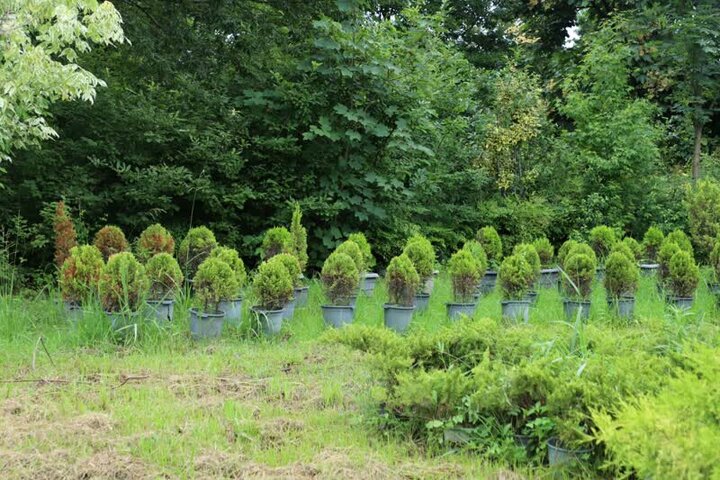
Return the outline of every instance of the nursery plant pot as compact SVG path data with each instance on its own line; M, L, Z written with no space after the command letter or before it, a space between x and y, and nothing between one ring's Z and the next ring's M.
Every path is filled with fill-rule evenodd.
M540 275L539 279L538 284L540 288L557 288L558 285L560 272L558 268L550 268L546 269L542 269Z
M689 310L692 308L694 301L694 297L682 297L671 295L667 296L667 302L671 305L682 310Z
M219 310L225 313L225 323L233 325L239 325L241 321L242 317L242 298L239 298L231 300L224 300L220 302L218 306Z
M634 316L635 298L633 297L621 297L619 298L608 298L608 305L611 310L617 314L620 318L625 319L630 319Z
M564 311L566 318L571 319L575 319L577 316L579 310L582 309L581 316L582 319L588 319L590 311L591 305L591 301L580 301L568 299L563 299L563 305Z
M116 331L121 330L138 322L139 312L117 312L105 311L106 316L110 319L112 331Z
M532 436L526 435L516 434L515 436L514 434L514 439L517 444L527 449L530 445Z
M289 320L293 318L296 306L296 298L293 298L288 302L283 310L283 320Z
M447 303L446 305L448 318L452 321L455 321L462 315L469 317L473 317L476 307L476 303Z
M379 279L379 275L376 273L369 272L365 274L363 280L362 289L365 294L369 296L372 295L377 282Z
M501 302L503 319L504 318L515 321L521 320L528 323L529 317L530 300L507 300Z
M590 454L593 450L589 449L571 449L563 447L559 440L552 438L547 441L548 455L548 461L550 466L554 466L565 465L582 461L582 456Z
M162 322L172 321L174 317L174 300L149 300L146 302L152 314L156 319L157 321Z
M523 299L529 301L531 306L535 306L537 303L538 293L535 291L528 291Z
M324 320L327 325L336 328L340 328L353 322L354 318L354 307L349 305L345 306L329 305L323 305L321 307Z
M266 310L255 307L253 311L257 317L264 334L268 336L273 336L278 334L281 330L285 312L285 309L275 310Z
M480 293L486 294L492 292L496 286L498 273L495 271L487 270L481 280L479 287Z
M642 275L647 276L651 276L655 275L659 268L659 264L655 263L641 263L640 268Z
M398 333L405 333L407 330L412 320L412 317L416 307L415 306L409 307L397 305L385 304L384 307L384 322L386 327Z
M355 308L357 301L358 296L356 295L352 295L348 298L349 304L349 306Z
M425 283L423 289L424 293L431 294L434 288L434 286L435 276L433 275L428 278Z
M196 340L203 339L215 338L221 335L224 322L225 313L222 311L212 313L202 312L192 308L190 311L190 329L192 338Z
M309 286L304 286L300 287L294 289L294 296L296 300L295 303L296 308L300 308L304 307L307 303L309 294Z
M83 316L83 310L82 306L75 302L69 301L64 301L63 304L64 310L68 320L73 323L77 323Z
M414 304L418 311L423 311L428 308L429 302L430 294L424 293L417 293L414 300Z

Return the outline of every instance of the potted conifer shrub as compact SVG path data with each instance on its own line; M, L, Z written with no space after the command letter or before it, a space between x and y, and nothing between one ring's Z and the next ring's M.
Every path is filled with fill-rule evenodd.
M415 308L414 302L421 280L411 259L406 253L393 258L387 268L386 279L390 302L384 305L384 320L385 326L399 333L405 333L412 319ZM432 275L432 267L429 274Z
M664 234L660 229L652 225L646 232L643 237L642 243L643 253L643 260L640 266L641 270L644 275L652 275L659 269L658 259L658 255L664 241Z
M337 328L353 322L354 308L350 303L350 297L357 291L359 280L359 274L356 264L350 256L345 253L335 251L325 260L321 273L321 280L327 297L330 303L321 306L324 319L327 325Z
M366 295L371 295L379 278L378 274L371 271L375 264L375 259L372 253L372 248L365 235L360 232L351 234L348 238L348 240L355 242L359 247L363 255L364 261L364 265L367 271L361 273L361 289Z
M280 253L290 253L293 249L293 239L292 235L288 229L284 227L274 227L267 230L264 235L261 246L261 257L263 260L267 260Z
M144 263L154 256L160 253L166 253L172 255L175 250L175 242L173 236L161 224L154 224L147 227L138 238L135 250L138 260Z
M453 302L447 303L447 311L448 317L452 320L456 320L459 316L463 315L471 317L475 311L476 303L474 299L474 294L481 277L481 273L474 257L468 250L462 249L451 256L448 267L452 282L453 298Z
M675 242L666 240L663 243L657 255L658 267L658 273L659 279L657 287L659 292L665 287L668 281L670 261L675 254L681 251L681 249Z
M567 239L561 246L558 250L557 255L557 261L558 265L563 266L565 261L565 260L573 248L574 248L581 243L573 239Z
M63 201L58 201L56 207L53 224L54 224L55 242L55 263L59 269L61 268L66 259L70 256L70 252L72 248L77 246L77 235L72 220L67 212Z
M667 300L672 304L681 309L686 310L692 307L694 300L695 291L699 282L699 270L690 252L682 250L674 254L669 262L668 273L668 287L671 293Z
M502 241L498 233L494 227L490 226L486 226L478 230L476 236L476 240L482 245L488 260L488 270L483 274L481 286L481 291L483 294L491 292L495 287L497 280L497 270L502 259Z
M604 283L608 296L608 304L613 311L620 317L626 319L632 318L634 313L635 297L635 292L637 288L639 277L638 267L634 259L619 251L613 251L608 258L606 262Z
M345 254L351 257L354 262L359 273L358 275L365 270L364 257L359 247L354 241L346 240L339 245L335 250L335 252ZM350 305L355 306L358 294L357 290L350 297ZM358 282L359 282L360 276L359 275ZM358 284L358 290L359 288L359 283Z
M282 253L273 257L273 261L276 261L282 264L286 269L292 280L293 288L293 294L296 294L300 285L301 273L299 260L294 255L286 253ZM294 314L296 305L297 297L292 296L284 308L284 319L291 319Z
M674 242L679 246L681 250L688 252L694 259L694 250L691 242L689 238L685 232L679 229L675 229L667 235L665 240L669 242Z
M528 278L528 282L525 293L525 299L530 301L531 305L535 305L537 300L537 292L534 288L539 281L541 270L541 261L537 252L532 244L522 243L515 246L513 250L513 254L523 256L529 264L531 268L531 272Z
M307 251L307 230L302 224L302 213L299 203L295 202L291 222L290 232L292 239L292 252L298 261L300 268L299 280L292 282L296 285L294 291L294 306L301 307L307 304L309 287L301 282L305 278L303 274L306 270L309 257Z
M532 280L533 274L533 267L522 253L516 253L504 259L500 267L498 277L503 296L502 307L502 316L513 321L520 319L527 322L529 318L529 314L530 300L525 297L529 285Z
M218 258L211 258L207 257L198 267L193 282L196 299L198 303L196 307L190 309L190 326L191 336L195 339L202 339L215 338L221 335L224 322L225 312L220 309L220 304L224 299L233 298L239 290L236 274L228 264Z
M226 263L232 270L235 275L236 281L236 289L230 297L221 299L218 305L218 309L224 313L224 321L229 324L236 325L240 324L242 317L242 309L243 303L242 290L246 283L247 277L245 266L237 251L231 248L222 246L217 246L211 252L208 258L216 258Z
M95 246L89 245L72 247L59 272L59 285L67 314L73 320L77 320L82 314L82 306L98 294L97 288L104 265L102 254Z
M711 293L715 296L716 300L720 300L720 240L716 240L712 250L709 256L710 265L712 269L712 280L709 284L708 287Z
M148 260L145 267L149 283L149 293L147 302L158 321L172 321L174 317L174 312L175 294L181 286L183 281L183 275L179 265L175 258L168 253L163 252L155 255Z
M182 267L187 279L193 279L200 264L204 262L208 257L213 249L218 246L215 236L211 230L204 226L196 227L190 229L183 240L180 244L178 250L178 260Z
M598 263L596 274L597 279L602 281L604 270L604 263L612 248L618 241L615 230L610 227L603 225L592 228L589 234L589 243L596 255Z
M105 261L107 261L112 254L129 251L129 245L124 234L120 228L116 226L108 225L99 230L96 234L94 240L94 244L101 252Z
M140 308L143 304L149 287L149 283L144 266L129 251L112 254L103 268L98 285L102 306L110 320L114 330L118 330L130 323L134 323L140 312Z
M293 294L293 285L291 276L283 262L274 256L261 264L253 282L253 291L258 303L253 310L257 315L263 331L266 335L274 335L280 332L285 314L285 309Z
M563 284L566 296L563 302L565 316L571 319L576 317L579 311L581 318L588 319L591 306L589 297L591 292L592 282L595 277L597 264L595 257L583 252L576 248L565 260L563 280Z
M470 240L464 243L463 250L467 251L472 255L476 262L477 266L479 272L485 272L488 266L488 262L486 254L481 244L475 240ZM483 293L482 277L476 288L474 295L475 301L479 300Z
M628 250L632 252L635 262L639 264L642 260L644 255L644 251L642 245L638 241L631 237L625 237L621 242Z
M559 270L554 264L554 248L550 241L545 237L537 239L532 244L536 251L540 259L541 267L539 282L539 286L542 288L557 288L559 277Z
M435 251L430 241L421 235L415 235L408 240L403 251L411 261L415 270L420 278L417 290L414 296L414 304L418 310L423 310L427 309L431 293L434 285L433 278L435 259Z

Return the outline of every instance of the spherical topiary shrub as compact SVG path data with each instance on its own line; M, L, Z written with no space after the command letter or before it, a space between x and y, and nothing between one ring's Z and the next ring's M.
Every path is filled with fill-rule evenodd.
M70 250L77 245L77 237L73 222L67 212L63 201L57 201L53 223L55 236L55 262L58 267L61 267L65 261L70 255Z
M349 305L350 297L356 292L359 282L359 272L354 261L349 255L335 251L324 262L321 273L321 279L326 293L332 305Z
M532 244L522 243L515 246L513 250L513 255L520 255L527 261L531 268L531 270L526 287L529 287L539 278L541 269L541 261L539 255Z
M498 279L503 294L503 298L510 300L522 299L526 293L534 275L534 268L528 261L524 253L518 253L505 258L500 267L498 274Z
M273 261L276 261L282 264L287 270L292 280L293 287L297 287L300 286L300 280L301 270L300 263L298 258L291 254L286 253L282 253L273 257Z
M127 251L129 246L125 236L121 229L115 226L109 225L99 230L96 234L94 240L94 245L99 249L102 254L104 259L107 261L111 255L118 253Z
M639 272L635 261L622 252L614 251L608 258L606 262L605 269L604 284L609 296L616 299L627 296L634 296L639 279Z
M680 248L682 250L689 253L692 257L694 254L694 252L692 244L689 238L685 232L679 229L675 229L667 235L665 240L673 242L677 244Z
M237 282L237 276L230 265L218 258L206 258L199 266L193 279L193 283L197 299L203 312L208 313L219 313L219 302L234 298L239 290L239 286Z
M626 256L631 262L635 263L636 261L635 254L629 246L623 242L617 242L611 250L611 254L614 253L620 253Z
M282 310L288 303L292 297L293 293L293 283L290 274L284 264L273 257L261 264L254 278L252 287L254 294L258 301L258 306L261 310L272 311Z
M363 255L364 263L365 267L370 270L374 267L376 263L373 255L371 246L364 234L360 232L352 233L348 238L348 240L355 242L359 247Z
M241 289L245 286L247 279L246 269L243 261L236 250L228 247L218 246L211 251L209 258L216 258L228 264L235 274L238 287L238 290L233 298L239 295Z
M293 250L293 241L292 234L284 227L275 227L267 230L264 235L261 247L261 256L265 261L280 253L291 253Z
M386 278L390 304L409 307L413 306L415 295L421 283L421 279L410 257L406 253L393 258L387 267Z
M136 254L139 261L146 262L156 254L163 253L173 254L175 249L175 242L173 237L161 224L153 224L146 228L141 234L137 241Z
M338 246L334 252L346 254L352 258L356 266L357 270L361 273L365 271L364 257L359 247L354 241L346 240Z
M412 263L420 279L418 287L426 282L433 274L435 263L435 251L430 241L421 235L415 235L406 242L403 252L409 259Z
M668 285L671 291L678 297L693 297L700 279L699 269L690 253L681 249L671 257L668 269Z
M464 248L453 254L450 259L448 268L452 281L453 295L456 302L463 303L469 303L473 301L473 296L483 272L478 269L478 265L475 259L471 253Z
M667 279L669 272L669 267L670 261L675 254L682 250L674 241L665 239L657 254L657 259L659 266L659 276L662 282Z
M64 300L69 302L80 303L88 300L96 294L100 277L104 264L101 252L95 246L89 245L84 245L71 248L69 257L65 259L60 271L59 278L59 285Z
M126 311L133 312L137 311L147 294L149 283L144 266L129 252L121 252L112 255L103 269L100 277L99 286L100 297L104 309L108 312L117 312Z
M571 248L566 257L565 260L571 256L575 254L579 254L586 255L591 258L591 259L597 266L598 260L594 250L586 243L578 242Z
M488 259L489 268L494 269L498 267L502 258L502 241L498 233L494 227L490 226L486 226L478 230L476 236L476 240L480 242L484 249Z
M178 250L178 260L182 266L187 276L193 277L197 271L199 265L207 259L211 252L217 245L216 239L212 231L206 227L201 226L190 229L181 243Z
M632 253L635 261L638 262L642 259L644 253L642 245L638 241L631 237L625 237L622 242Z
M644 255L647 260L653 262L657 261L660 248L661 248L665 238L663 233L658 227L651 226L646 232L643 238L642 245L644 251Z
M487 256L483 247L478 241L474 240L468 240L464 245L462 249L468 251L472 255L475 260L477 264L478 271L483 273L487 270L488 266L488 261Z
M573 239L567 239L561 246L558 251L557 258L559 266L563 266L565 260L569 254L572 249L580 243Z
M720 282L720 240L716 240L715 244L709 256L710 265L713 270L713 275L716 282Z
M302 212L299 203L295 202L291 222L290 232L292 239L292 251L299 263L301 272L305 270L308 261L307 246L307 230L302 224Z
M589 243L596 255L596 257L602 261L608 256L612 248L618 240L615 230L610 227L603 225L592 228L589 234Z
M585 299L589 297L593 280L595 276L597 265L595 258L585 253L572 253L566 258L564 269L566 276L563 276L563 283L567 296L571 298L576 298Z
M155 300L159 300L172 299L175 293L180 287L184 278L178 262L173 256L168 253L163 252L155 255L149 259L145 266L146 272L149 282L149 298Z
M540 259L542 267L548 267L552 266L554 255L554 248L550 241L546 237L542 237L535 240L532 244L536 251Z

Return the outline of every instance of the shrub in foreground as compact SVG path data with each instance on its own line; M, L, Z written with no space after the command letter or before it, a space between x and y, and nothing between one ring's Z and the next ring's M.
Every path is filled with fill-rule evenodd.
M610 227L603 225L592 228L589 234L589 242L598 259L603 262L610 252L612 248L618 241L615 230Z
M354 241L346 240L339 245L334 252L346 254L352 259L355 264L357 271L360 273L364 272L366 267L364 261L364 257L359 247Z
M503 293L504 298L510 300L522 299L527 292L534 276L534 267L529 263L524 255L520 254L514 254L505 258L500 267L498 275L498 280Z
M235 275L238 291L232 296L227 299L232 299L238 297L247 280L247 276L244 263L236 250L228 247L218 246L211 251L209 258L216 258L224 262L230 266Z
M149 282L149 295L150 299L157 300L172 299L182 284L184 278L178 262L173 256L168 253L163 252L155 255L149 259L145 266L147 275Z
M59 285L64 300L69 302L82 303L97 294L97 290L104 263L101 252L95 246L89 245L84 245L71 248L69 257L64 262L60 270L59 277Z
M307 230L302 224L302 212L299 203L295 202L291 222L290 231L292 239L292 252L299 262L301 272L305 271L308 262L307 243Z
M625 254L616 251L611 253L606 262L605 269L604 284L610 298L619 298L623 297L634 296L639 279L638 265Z
M301 267L300 262L296 256L291 254L286 253L282 253L273 257L274 261L281 263L286 269L292 280L293 287L299 287L301 278Z
M194 290L202 311L211 314L220 312L219 305L221 301L234 298L239 290L236 274L228 264L218 258L206 258L199 266L193 281Z
M597 264L594 258L585 253L573 253L566 259L564 269L567 276L563 276L563 284L567 297L572 298L587 299L591 292L592 283L595 277Z
M330 254L324 263L321 273L321 279L326 293L332 305L345 305L349 304L350 297L356 293L359 283L359 273L355 263L351 257L344 253L340 253L336 251Z
M413 306L415 295L421 283L421 279L412 261L408 255L403 254L392 259L387 268L386 277L390 304L404 306L408 307Z
M487 256L482 245L478 241L474 240L468 240L464 245L462 249L468 251L472 255L476 262L478 271L483 273L487 270L489 266Z
M691 254L686 251L679 251L673 255L669 263L668 270L668 285L673 294L679 297L693 297L700 279L699 270Z
M99 286L100 297L104 309L108 312L120 312L124 311L133 312L138 311L144 300L149 287L149 283L144 266L129 252L121 252L112 255L103 269L100 277Z
M469 303L473 301L473 297L482 274L479 270L477 262L469 251L462 249L457 252L451 257L448 268L452 281L453 296L456 302L463 303Z

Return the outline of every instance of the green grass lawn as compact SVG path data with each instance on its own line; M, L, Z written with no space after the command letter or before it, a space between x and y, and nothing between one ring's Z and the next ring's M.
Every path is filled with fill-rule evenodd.
M101 313L90 312L76 325L69 324L57 302L42 295L32 299L0 298L0 468L2 478L508 478L545 476L546 470L527 471L504 465L487 465L471 454L456 452L430 454L413 440L385 434L372 426L378 408L373 398L374 379L370 364L360 352L318 341L325 329L320 312L321 292L313 283L309 305L298 311L279 337L270 340L256 336L248 321L236 329L228 329L221 340L196 343L189 338L186 311L180 304L175 324L160 328L148 322L121 338L111 336L109 324ZM691 313L667 310L651 278L643 278L638 298L637 317L664 319L673 326L717 318L716 304L703 286ZM412 329L431 331L448 324L444 304L450 297L450 282L442 276L437 283L428 311L416 316ZM543 290L529 320L534 323L563 321L559 292ZM371 298L359 298L355 322L381 327L384 296L381 286ZM623 323L609 315L601 288L594 293L590 322ZM494 293L481 300L476 316L500 319L499 293Z

